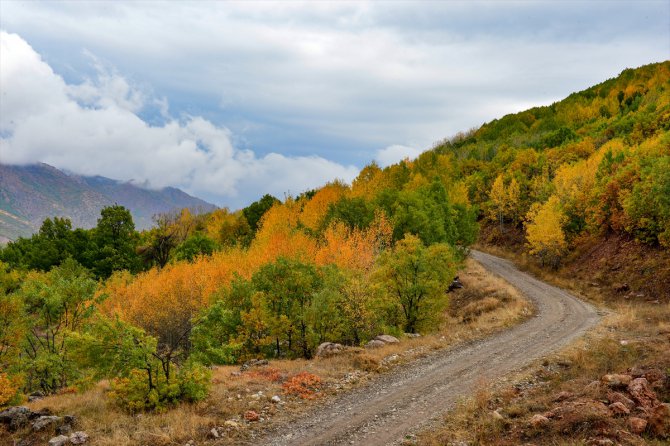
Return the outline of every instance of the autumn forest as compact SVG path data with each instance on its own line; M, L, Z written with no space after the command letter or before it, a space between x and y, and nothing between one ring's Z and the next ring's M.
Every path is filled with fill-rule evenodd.
M96 227L89 230L74 228L68 218L47 218L36 235L11 242L0 250L0 407L14 405L30 395L84 390L102 379L110 379L109 400L130 412L155 411L206 398L211 384L210 366L241 363L252 358L312 358L323 341L358 347L380 334L428 333L436 328L450 301L447 290L475 242L496 244L518 233L523 249L547 270L559 268L584 241L621 235L653 249L670 250L670 61L626 70L616 77L550 105L509 115L441 141L416 158L382 168L373 163L365 167L351 184L335 181L297 196L274 197L267 194L242 210L219 209L203 215L185 211L156 216L153 229L137 232L129 211L119 205L103 208Z

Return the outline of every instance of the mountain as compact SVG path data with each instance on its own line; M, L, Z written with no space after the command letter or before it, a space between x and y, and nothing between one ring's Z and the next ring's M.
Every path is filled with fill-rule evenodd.
M145 189L127 182L122 182L99 176L89 177L69 174L46 164L38 164L23 166L15 166L0 164L0 242L14 240L20 236L27 236L37 231L45 218L57 216L69 218L75 227L89 228L95 226L102 208L117 203L131 210L137 229L146 229L152 225L152 218L155 214L169 212L177 209L188 208L195 212L205 212L213 210L217 207L198 198L193 197L178 189L170 187L158 190Z

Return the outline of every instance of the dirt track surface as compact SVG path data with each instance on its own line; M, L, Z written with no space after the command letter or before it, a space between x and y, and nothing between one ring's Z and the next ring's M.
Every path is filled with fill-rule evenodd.
M268 436L255 444L280 445L356 445L375 446L399 444L408 434L416 433L452 407L458 399L471 393L479 380L497 378L523 367L571 342L597 323L600 316L592 306L577 299L560 289L540 281L516 269L510 261L472 250L471 257L481 263L487 270L504 278L533 302L536 307L536 316L522 324L486 339L443 351L401 367L381 376L367 385L336 397L312 414Z

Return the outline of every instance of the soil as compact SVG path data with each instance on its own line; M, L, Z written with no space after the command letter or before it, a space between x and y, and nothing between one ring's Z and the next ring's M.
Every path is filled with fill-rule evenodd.
M473 250L472 257L490 271L508 281L532 301L536 308L535 317L513 328L486 339L443 351L398 368L362 387L331 400L307 417L273 431L253 444L282 445L386 445L399 444L419 431L428 427L454 406L458 399L470 395L481 380L492 380L522 369L533 361L559 349L584 333L601 319L595 308L575 298L563 290L540 281L520 271L509 261Z

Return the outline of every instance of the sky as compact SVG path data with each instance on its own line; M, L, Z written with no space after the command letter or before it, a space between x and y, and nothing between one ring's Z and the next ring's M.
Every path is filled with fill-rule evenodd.
M616 75L627 68L670 59L670 1L514 1L273 2L83 1L68 2L0 0L0 163L17 164L44 162L78 174L101 175L154 188L173 186L216 204L237 210L269 192L282 199L337 179L351 181L372 160L383 166L420 154L438 141L509 113L551 103Z

